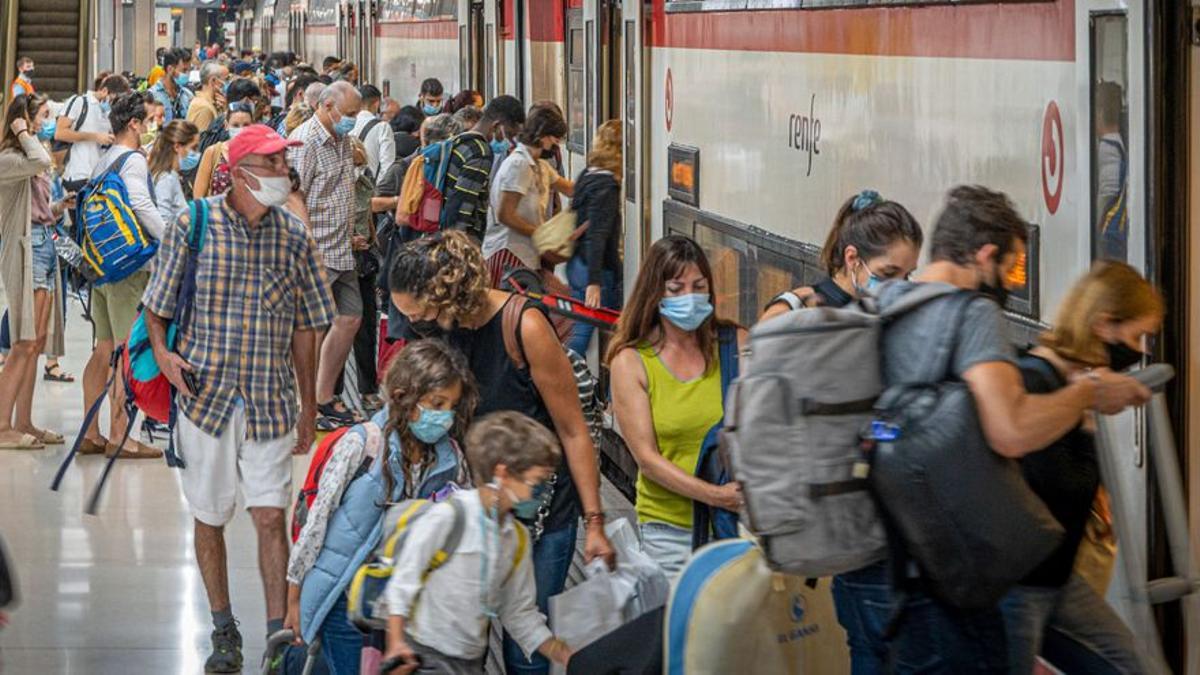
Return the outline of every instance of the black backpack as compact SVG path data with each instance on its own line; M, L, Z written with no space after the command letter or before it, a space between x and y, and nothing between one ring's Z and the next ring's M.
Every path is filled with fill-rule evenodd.
M64 108L63 116L69 116L73 105L78 101L82 101L82 109L72 128L75 132L79 132L88 115L89 111L89 104L86 95L77 95L68 100ZM62 152L66 153L63 157L62 162L64 165L69 161L70 151L73 143L54 139L50 148L53 155Z
M217 143L229 140L228 132L225 126L225 115L220 113L199 136L197 151L202 156L208 148ZM193 186L199 166L186 171L180 171L180 175L187 186ZM188 192L192 192L189 187Z

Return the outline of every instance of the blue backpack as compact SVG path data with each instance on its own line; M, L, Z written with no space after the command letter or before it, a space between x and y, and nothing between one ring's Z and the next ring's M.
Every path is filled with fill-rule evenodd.
M145 316L146 310L142 307L125 343L115 349L111 360L112 374L102 393L88 410L75 443L57 470L50 489L57 491L85 436L85 432L97 415L115 380L120 377L126 396L125 409L128 420L124 436L116 447L123 447L129 437L137 411L141 409L148 417L167 422L172 432L168 434L169 444L164 456L169 467L184 468L184 463L175 451L175 436L173 432L178 413L174 389L161 372L153 356ZM187 242L188 250L183 273L177 292L174 316L166 328L166 346L171 351L176 351L179 334L191 322L196 285L198 259L206 238L209 220L208 200L200 199L188 203L189 227ZM103 487L120 452L110 455L84 511L95 516Z
M82 248L84 263L95 277L94 284L101 285L121 281L144 267L156 254L159 243L145 232L129 203L129 195L120 172L129 157L139 151L131 150L118 158L104 173L92 180L82 189L76 209L74 239ZM147 180L151 199L155 200L153 181Z

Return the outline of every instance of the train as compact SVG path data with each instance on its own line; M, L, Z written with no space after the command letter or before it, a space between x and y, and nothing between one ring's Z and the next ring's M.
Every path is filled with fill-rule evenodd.
M358 63L362 77L401 102L415 102L422 79L437 76L450 94L460 89L558 102L568 119L565 160L572 176L582 170L594 130L606 119L624 123L625 277L631 280L652 241L672 232L693 236L709 254L714 266L718 312L749 326L774 294L820 278L819 249L843 200L867 187L904 204L929 229L949 187L966 183L987 185L1009 194L1029 224L1029 251L1011 280L1017 288L1006 307L1017 341L1031 343L1052 319L1071 283L1098 257L1110 255L1102 236L1115 197L1124 204L1118 255L1151 276L1167 297L1168 323L1151 346L1156 359L1172 364L1181 375L1170 389L1171 417L1185 455L1200 421L1200 373L1189 347L1197 326L1200 279L1190 273L1200 216L1190 194L1200 194L1200 135L1190 103L1199 98L1193 45L1200 44L1200 11L1183 4L1134 0L478 0L256 0L243 6L244 47L293 52L312 64L331 54ZM1200 453L1180 458L1191 470L1191 504L1200 505ZM1145 444L1144 423L1131 414L1123 430L1133 448ZM1144 545L1151 550L1161 542L1161 526L1147 509ZM1130 483L1149 496L1153 490L1140 463L1130 470ZM1103 145L1120 145L1116 167Z

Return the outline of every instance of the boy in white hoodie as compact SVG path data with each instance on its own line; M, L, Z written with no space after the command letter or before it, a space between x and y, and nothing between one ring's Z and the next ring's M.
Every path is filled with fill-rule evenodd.
M532 544L528 532L512 515L530 516L536 512L543 494L560 461L560 450L554 434L524 414L507 411L491 414L473 426L466 437L467 455L478 489L455 493L465 513L461 541L445 563L426 576L431 559L445 542L456 515L448 501L435 506L413 524L397 559L386 592L389 619L386 661L400 664L389 673L400 675L415 672L482 674L490 619L497 619L529 655L536 650L554 662L565 664L571 655L567 645L553 636L536 605L535 583L530 556Z

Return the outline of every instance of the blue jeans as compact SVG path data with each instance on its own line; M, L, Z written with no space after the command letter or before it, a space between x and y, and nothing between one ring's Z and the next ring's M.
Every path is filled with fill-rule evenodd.
M34 289L53 291L57 282L59 274L57 262L57 252L54 245L52 226L39 225L35 223L31 227L32 275Z
M532 560L536 585L537 605L542 614L548 616L548 601L550 597L563 591L576 547L577 533L577 522L566 527L545 532L533 546ZM524 675L545 674L549 672L549 662L540 654L534 653L532 660L527 660L518 644L506 634L503 645L506 674L511 675Z
M1062 672L1121 675L1142 672L1133 635L1108 604L1080 577L1073 574L1062 588L1017 586L1001 601L1001 608L1006 624L1011 672L1030 673L1036 658L1039 654Z
M586 260L580 252L568 261L566 271L572 297L579 300L584 300L588 283L588 272ZM601 285L601 305L606 308L620 310L623 304L623 284L617 280L615 270L603 270ZM595 328L581 321L576 321L567 346L580 355L586 357L588 346Z
M362 633L349 621L347 611L348 600L344 591L327 616L320 629L321 650L331 675L358 675L360 671L361 657L364 642Z
M839 622L847 632L852 662L852 675L905 674L1009 673L1004 621L999 609L968 611L949 607L916 590L910 591L895 636L886 641L883 634L891 619L897 597L889 580L888 563L882 562L834 578L833 594Z

